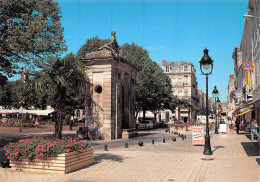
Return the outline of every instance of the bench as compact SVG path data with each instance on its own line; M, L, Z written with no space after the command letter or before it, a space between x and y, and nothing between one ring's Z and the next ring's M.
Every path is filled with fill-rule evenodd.
M133 138L138 136L138 133L136 129L134 128L130 129L123 129L122 135L122 139L126 139Z

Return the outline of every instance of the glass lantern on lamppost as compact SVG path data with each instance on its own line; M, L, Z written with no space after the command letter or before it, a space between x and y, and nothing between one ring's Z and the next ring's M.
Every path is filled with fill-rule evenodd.
M206 129L205 142L205 146L203 154L206 155L212 155L211 147L210 143L209 126L209 120L208 98L208 75L210 75L212 74L213 66L213 61L209 55L208 54L208 49L205 48L203 52L204 52L204 55L199 62L200 64L200 69L202 74L205 75L206 75Z
M217 104L216 100L218 99L219 93L215 85L214 88L214 89L212 93L213 97L215 100L215 119L216 117L215 126L215 134L218 134L218 130L217 117L217 111L216 113L217 108Z

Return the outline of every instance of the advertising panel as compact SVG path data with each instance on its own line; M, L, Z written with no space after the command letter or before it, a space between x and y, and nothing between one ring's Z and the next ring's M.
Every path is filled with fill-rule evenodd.
M226 124L219 124L219 128L218 132L221 133L226 133Z
M192 144L195 145L204 145L204 127L202 126L193 126L192 129Z
M246 86L249 86L249 71L245 71L245 82Z

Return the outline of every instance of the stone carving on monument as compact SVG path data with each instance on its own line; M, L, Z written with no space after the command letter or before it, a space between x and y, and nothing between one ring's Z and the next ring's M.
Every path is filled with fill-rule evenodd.
M91 86L88 92L91 98L91 104L89 104L87 109L86 124L90 130L90 138L117 139L130 137L136 135L135 129L136 123L134 116L134 104L133 100L135 100L134 89L135 89L133 83L135 83L136 75L138 71L131 63L126 60L117 42L116 34L113 30L111 33L112 39L110 42L90 53L88 53L80 60L87 65L91 64L91 68L86 70Z

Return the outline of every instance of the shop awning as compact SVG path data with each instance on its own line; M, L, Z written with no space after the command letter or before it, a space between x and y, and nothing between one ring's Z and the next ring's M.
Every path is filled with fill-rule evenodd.
M255 109L250 109L246 111L237 115L236 116L236 117L242 115L243 115L254 110Z
M235 113L240 107L240 105L234 109L232 113Z

